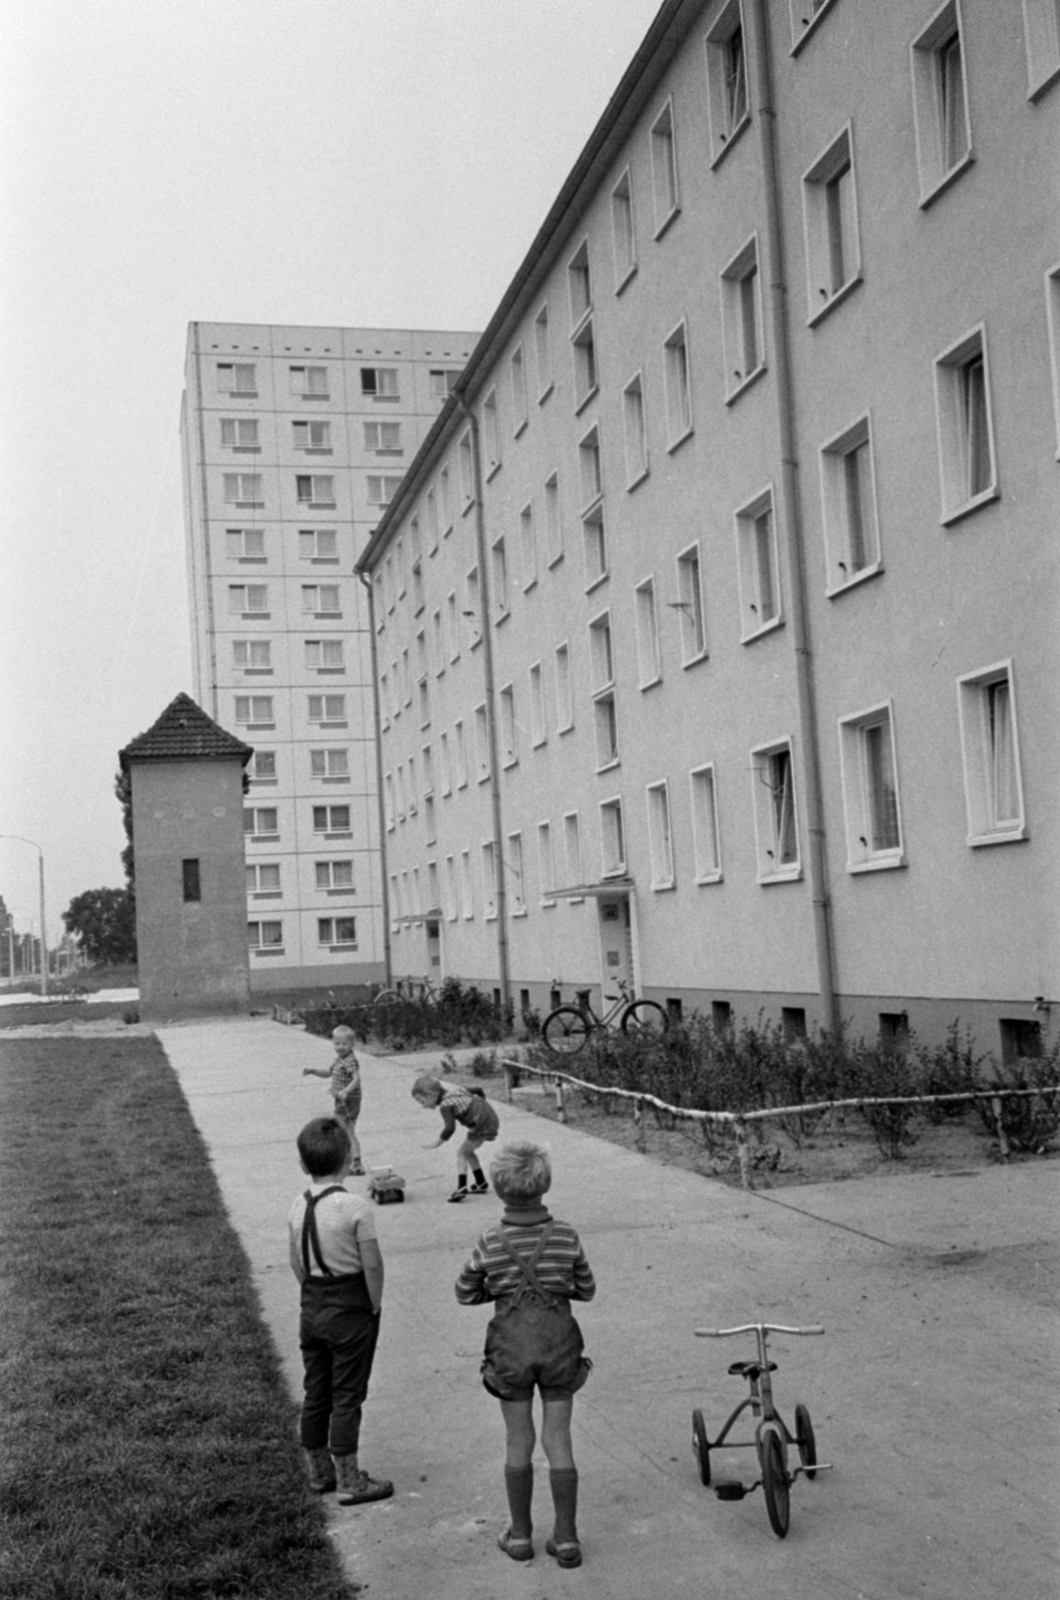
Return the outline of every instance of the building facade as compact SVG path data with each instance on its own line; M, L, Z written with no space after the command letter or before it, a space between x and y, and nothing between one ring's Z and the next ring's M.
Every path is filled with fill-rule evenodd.
M189 328L181 425L195 696L216 720L255 748L244 815L251 987L258 990L380 981L385 971L370 638L364 589L353 573L355 562L478 337L465 333L192 323Z
M883 7L838 0L666 0L358 565L372 582L384 796L388 920L393 974L452 973L541 1011L579 985L612 994L617 979L676 1009L783 1020L792 1032L843 1022L862 1035L937 1037L958 1016L988 1049L1032 1050L1060 999L1058 529L1060 521L1060 38L1056 0L900 0Z

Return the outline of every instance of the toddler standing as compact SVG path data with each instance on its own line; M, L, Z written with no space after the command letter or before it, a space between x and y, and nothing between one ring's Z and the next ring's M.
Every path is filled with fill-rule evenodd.
M362 1101L362 1091L359 1065L355 1052L355 1033L347 1025L338 1025L331 1034L336 1053L335 1059L328 1068L303 1067L303 1075L313 1075L330 1080L330 1090L334 1103L334 1117L344 1126L350 1141L350 1157L349 1174L355 1176L364 1176L360 1147L355 1128Z

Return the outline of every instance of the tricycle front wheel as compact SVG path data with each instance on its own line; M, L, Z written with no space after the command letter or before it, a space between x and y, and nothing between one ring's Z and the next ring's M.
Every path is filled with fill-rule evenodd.
M705 1487L711 1483L710 1449L702 1411L697 1408L692 1413L693 1450L698 1464L701 1481Z
M763 1487L769 1519L774 1532L780 1538L784 1538L788 1531L790 1516L790 1487L788 1475L785 1468L783 1452L778 1434L770 1430L763 1438L761 1455Z

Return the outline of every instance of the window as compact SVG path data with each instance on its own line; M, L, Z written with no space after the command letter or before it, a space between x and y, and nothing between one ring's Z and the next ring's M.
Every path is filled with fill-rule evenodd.
M958 700L968 826L967 844L974 847L1018 841L1028 837L1022 790L1012 662L1006 661L958 678Z
M485 704L480 704L475 709L474 715L477 781L481 783L489 779L490 773L490 759L487 712Z
M281 866L276 863L251 863L246 865L246 885L248 895L256 897L277 897L281 892Z
M517 437L528 422L528 411L525 366L522 344L515 348L510 360L510 368L513 408L513 432Z
M462 915L465 920L472 920L474 912L470 851L465 849L460 852L459 864L460 872L460 892Z
M852 146L852 129L849 123L803 176L803 191L807 257L808 323L813 327L855 288L862 278Z
M226 503L242 505L260 505L264 503L263 490L263 476L258 473L223 473L223 498Z
M348 750L344 748L310 749L310 771L312 777L346 782L349 776L349 767Z
M537 831L538 865L541 905L550 908L555 906L555 900L549 896L549 891L555 887L555 866L551 823L547 821L538 824Z
M520 576L524 594L537 584L537 555L533 507L532 502L526 504L521 511L519 521L520 545Z
M192 858L182 860L182 894L184 903L200 902L202 897L201 890L200 863L199 859Z
M378 400L395 400L399 399L398 374L397 369L382 367L362 367L360 371L361 391L363 395Z
M664 357L668 436L668 448L672 450L693 430L689 360L686 325L683 321L664 342Z
M448 637L449 661L456 662L460 657L460 633L457 598L455 591L450 591L446 599L446 621Z
M327 475L319 475L297 474L296 479L296 494L299 505L322 505L331 507L335 505L334 477Z
M454 725L453 743L454 769L455 782L458 789L464 788L467 784L467 757L465 727L462 719L458 719Z
M989 391L989 371L984 329L981 325L935 359L935 383L942 493L942 523L947 526L999 496Z
M338 560L337 531L333 529L298 530L299 556L301 560L334 562Z
M474 566L468 571L466 579L466 601L464 611L467 628L469 649L475 647L481 640L481 612L480 589L478 567Z
M314 865L316 889L329 893L337 892L344 893L352 892L354 886L353 862L349 859L341 860L317 860Z
M573 337L572 344L574 367L575 410L579 412L595 392L598 386L598 377L592 319L588 318Z
M602 858L602 877L607 878L623 873L626 865L622 802L616 798L600 803L600 815Z
M543 679L541 662L531 664L529 671L530 722L532 744L535 748L547 742L547 733L545 721Z
M313 672L342 672L344 668L344 642L340 639L305 640L305 660L307 670Z
M336 584L302 585L302 613L318 616L341 616L340 597L340 586Z
M277 778L277 765L276 752L272 750L264 750L256 749L253 756L252 781L270 784L275 783Z
M527 912L524 875L522 834L518 832L508 835L503 867L507 875L510 912L511 916L525 916Z
M592 680L592 689L594 693L614 686L614 656L609 612L604 612L589 624L590 656Z
M679 597L677 605L680 618L683 664L689 665L703 658L707 652L699 547L697 543L677 557L677 576Z
M272 671L271 650L271 642L267 640L234 640L232 645L233 655L233 668L238 671L263 673Z
M235 695L235 721L237 725L251 727L270 727L275 725L273 695Z
M290 379L290 391L293 396L305 398L327 398L329 391L327 366L314 365L293 365L289 367Z
M429 369L430 394L433 399L446 399L453 391L460 374L460 369Z
M428 540L428 553L432 554L437 550L439 541L439 526L436 488L432 487L427 490L425 498L425 512Z
M695 879L698 884L718 882L722 878L719 829L714 766L709 764L693 770L690 775L692 821L695 862Z
M647 793L647 805L652 884L654 890L673 889L675 882L674 863L668 786L665 780L648 786Z
M920 183L920 206L930 205L973 161L959 0L947 0L911 46L915 124Z
M264 584L251 584L249 585L228 585L229 611L233 615L252 616L269 616L268 586Z
M772 491L768 490L736 513L741 612L741 639L746 642L779 625L782 620L780 598Z
M433 645L436 663L435 672L436 677L441 675L445 672L448 656L448 649L445 637L445 620L439 607L432 612Z
M757 235L749 240L723 270L721 276L721 297L726 379L726 402L731 403L765 370L764 347Z
M313 832L319 834L347 836L351 830L351 808L347 803L338 805L314 805L312 808Z
M651 127L651 153L655 222L655 237L659 238L679 211L679 201L673 106L671 98Z
M518 760L517 729L514 702L514 687L510 684L501 688L499 696L501 748L502 763L506 768L516 764Z
M707 77L711 140L712 164L717 165L749 121L746 54L740 0L730 0L722 8L706 39Z
M308 720L312 723L334 725L346 725L346 696L341 694L309 694L308 699Z
M356 925L356 917L346 916L347 917L317 918L318 944L322 946L356 948L357 944Z
M370 453L395 455L403 453L400 422L364 422L364 449Z
M400 475L367 475L367 497L369 505L378 506L385 506L389 504L395 495L402 480Z
M631 489L647 476L649 468L642 375L638 372L627 384L623 392L623 406L626 468L626 488Z
M225 532L227 558L231 560L260 562L266 559L264 529L227 528Z
M510 607L507 555L505 538L501 537L493 543L491 552L492 558L492 597L496 622L508 617Z
M583 872L579 815L577 810L564 815L564 838L566 885L570 887L580 886L583 882Z
M1001 1048L1003 1063L1013 1066L1022 1060L1031 1059L1040 1059L1042 1055L1042 1027L1037 1020L1001 1018L999 1022Z
M847 871L858 872L904 865L891 706L887 704L839 721L839 736L847 846Z
M1029 98L1034 101L1048 88L1060 79L1060 0L1023 0L1024 28L1027 58Z
M260 447L259 434L259 423L257 418L222 418L220 422L221 440L222 447L236 449L256 450Z
M583 240L568 263L568 285L569 289L572 331L576 330L591 311L592 303L592 290L587 241Z
M579 443L581 481L583 546L587 587L591 587L607 574L607 552L602 497L603 491L598 430L594 427Z
M283 923L278 921L251 921L247 923L248 935L249 948L259 954L281 954L283 949Z
M654 580L648 578L635 589L635 603L639 673L639 688L644 689L660 682L662 674L658 621Z
M761 747L750 752L759 882L787 881L801 877L791 746L787 741L776 745Z
M604 614L590 622L589 633L590 655L597 770L602 770L616 763L619 759L616 703L614 680L614 656L609 612Z
M792 53L797 54L805 42L816 29L820 20L831 10L837 0L790 0L792 28Z
M555 668L557 728L560 733L570 730L574 726L572 682L569 645L565 642L555 648Z
M482 413L482 437L486 475L488 479L501 465L501 457L497 400L496 390L492 388L484 398ZM469 499L471 494L469 471L469 484L466 493Z
M458 913L456 860L451 853L445 857L446 877L446 912L447 920L452 921L456 920Z
M562 517L562 512L557 474L553 473L546 481L544 487L546 526L547 560L550 568L563 559L564 552L564 543Z
M252 363L219 362L216 367L218 392L246 396L253 396L257 394L256 373L256 366Z
M620 292L635 272L637 266L635 233L630 172L628 166L611 192L611 207L615 260L616 292Z
M302 450L330 451L332 446L331 433L331 425L329 421L320 420L318 421L296 421L292 422L293 440L293 448Z
M603 491L600 452L599 430L595 427L579 442L579 456L581 479L581 496L583 508L588 508L600 499Z
M822 505L829 593L835 593L881 570L879 536L870 420L867 414L821 447Z
M451 530L453 525L450 482L450 476L448 467L444 467L440 470L438 485L438 501L442 534L447 535Z
M551 344L548 306L546 302L538 311L534 324L534 334L538 388L538 403L542 403L553 388L553 376Z
M257 838L275 838L279 836L278 811L277 807L249 807L244 809L244 834Z

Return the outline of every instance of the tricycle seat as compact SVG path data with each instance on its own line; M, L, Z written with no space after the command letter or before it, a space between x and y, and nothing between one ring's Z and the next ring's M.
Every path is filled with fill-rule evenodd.
M728 1374L744 1377L752 1381L757 1380L763 1371L772 1371L777 1370L776 1362L770 1362L764 1367L756 1360L737 1362L731 1364L728 1369Z

